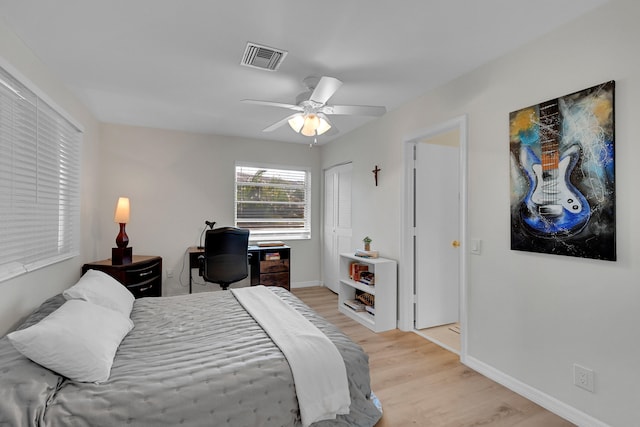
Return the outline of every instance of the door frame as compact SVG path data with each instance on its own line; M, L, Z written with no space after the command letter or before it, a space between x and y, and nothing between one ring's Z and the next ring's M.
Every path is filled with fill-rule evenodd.
M403 139L404 177L401 212L401 247L400 282L398 300L399 309L398 328L405 331L414 331L414 317L415 286L414 267L415 261L414 240L415 228L413 223L414 201L413 197L414 185L414 157L413 144L440 134L455 130L459 131L460 213L459 221L460 239L460 258L459 273L460 299L459 303L460 313L461 340L460 359L464 364L466 359L468 326L467 321L467 289L468 285L467 268L467 172L468 119L466 114L419 131L407 136Z

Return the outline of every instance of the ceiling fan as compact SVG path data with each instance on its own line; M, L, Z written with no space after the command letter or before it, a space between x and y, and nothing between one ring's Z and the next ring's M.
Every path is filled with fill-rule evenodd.
M323 134L333 127L328 116L337 115L382 116L387 110L384 106L336 105L327 105L327 102L343 84L340 80L332 77L324 76L320 78L314 76L305 78L303 82L308 90L298 95L296 99L296 104L289 104L276 102L246 99L241 101L246 103L290 109L296 112L262 130L266 132L270 132L287 123L296 132L306 136L317 136Z

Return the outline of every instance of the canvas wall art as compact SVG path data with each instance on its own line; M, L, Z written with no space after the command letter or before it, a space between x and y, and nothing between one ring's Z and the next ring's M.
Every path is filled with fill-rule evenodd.
M515 111L510 114L511 249L516 250L615 261L616 257L616 240L614 144L614 97L615 81L610 81L587 89Z

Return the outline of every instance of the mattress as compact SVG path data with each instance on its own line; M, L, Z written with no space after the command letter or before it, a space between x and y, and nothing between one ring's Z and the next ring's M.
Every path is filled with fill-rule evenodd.
M4 336L0 341L0 425L21 426L301 426L300 416L291 369L282 353L265 332L237 301L231 292L209 292L182 296L136 299L131 316L135 326L122 342L116 354L108 381L100 384L74 382L34 363L17 352ZM368 357L362 348L286 290L274 287L274 292L308 319L333 342L344 359L347 370L351 403L349 414L312 424L317 427L330 426L373 426L382 415L373 402L370 384ZM59 295L48 300L26 320L22 327L32 325L64 303L64 298Z

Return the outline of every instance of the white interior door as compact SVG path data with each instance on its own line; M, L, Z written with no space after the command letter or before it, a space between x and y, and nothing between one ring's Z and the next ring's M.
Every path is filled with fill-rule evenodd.
M351 245L352 230L351 219L351 196L352 174L352 163L342 164L325 170L324 179L324 203L323 270L324 284L334 292L338 293L339 273L339 253L353 251Z
M416 330L457 322L459 318L459 242L460 238L459 223L459 147L420 142L416 146L415 171L415 289L416 294L415 323Z

